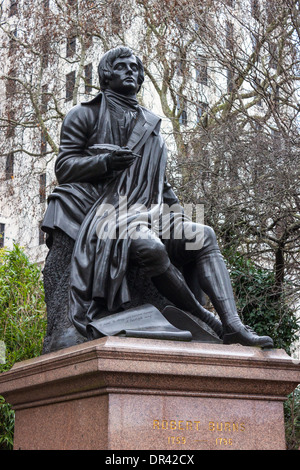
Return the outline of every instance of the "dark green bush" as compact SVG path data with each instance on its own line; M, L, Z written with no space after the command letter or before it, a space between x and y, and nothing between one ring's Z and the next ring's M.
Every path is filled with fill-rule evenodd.
M4 398L0 396L0 450L8 450L13 448L14 428L15 415L13 410L12 410L10 405L5 402Z
M300 446L300 385L294 391L288 398L288 399L284 404L284 408L286 428L286 436L287 446L288 450L299 450Z
M237 252L226 252L225 255L237 301L237 307L244 324L246 324L253 328L258 334L271 336L274 341L275 348L283 349L289 354L291 354L291 346L299 337L299 325L295 311L287 303L284 292L278 292L278 288L275 287L275 276L273 271L255 266L255 264Z
M299 324L295 311L288 306L283 292L279 293L277 288L275 288L275 277L273 272L269 270L256 267L252 261L248 260L238 253L227 252L225 253L229 270L237 300L237 306L244 323L249 325L259 334L267 334L273 338L275 348L281 348L291 355L291 346L299 337ZM287 448L297 450L300 446L300 388L298 387L288 398L284 404L285 424Z
M17 362L37 356L41 354L46 325L46 315L43 286L40 268L35 264L31 263L21 248L15 245L11 251L4 249L0 249L0 341L4 342L6 348L5 363L0 365L0 373L9 370ZM9 405L0 396L0 449L12 449L13 437L14 413Z

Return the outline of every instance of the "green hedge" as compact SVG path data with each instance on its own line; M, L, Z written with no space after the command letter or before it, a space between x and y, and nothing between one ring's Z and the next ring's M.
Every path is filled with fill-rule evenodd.
M296 313L288 304L284 292L279 292L275 285L275 276L272 270L257 267L253 262L237 252L226 251L225 256L237 301L237 307L244 324L246 324L253 328L258 334L271 336L274 341L274 348L283 349L289 354L291 354L291 346L299 337L299 322L297 319Z
M299 339L299 321L294 310L290 308L285 297L284 292L279 293L275 286L275 276L273 271L255 266L253 262L237 252L227 251L225 255L233 286L236 296L238 309L244 323L249 325L259 334L263 335L267 334L273 338L275 348L283 349L289 354L291 354L291 347L296 340ZM285 424L287 449L292 450L298 450L300 447L300 387L298 387L288 398L284 405Z
M37 356L41 354L46 325L46 314L41 269L35 264L31 263L21 248L16 244L12 250L0 249L0 341L4 342L6 348L5 357L5 364L0 364L0 373L8 370L17 362ZM11 449L13 444L14 413L9 405L0 396L0 449Z

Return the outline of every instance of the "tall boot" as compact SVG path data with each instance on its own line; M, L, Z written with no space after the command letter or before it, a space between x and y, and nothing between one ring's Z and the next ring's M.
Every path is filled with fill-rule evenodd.
M224 330L223 343L228 344L237 343L248 346L273 347L273 342L271 338L267 336L258 336L250 327L243 325L239 316L237 310L229 274L222 255L219 250L214 250L201 256L198 255L197 264L197 272L200 286L210 299L222 322Z
M152 281L160 293L169 300L177 307L193 314L207 324L212 330L216 332L218 336L222 337L223 333L223 329L222 324L216 316L204 308L197 300L187 285L185 280L181 273L180 273L171 263L168 268L164 273L154 277L152 277Z

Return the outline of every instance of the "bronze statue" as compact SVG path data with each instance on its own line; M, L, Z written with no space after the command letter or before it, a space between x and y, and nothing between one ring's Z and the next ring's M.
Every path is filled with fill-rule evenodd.
M136 96L144 79L143 65L128 47L118 47L107 52L100 61L99 72L101 91L94 99L76 106L67 114L62 127L60 147L55 169L59 185L49 197L49 203L42 227L48 235L47 243L50 248L45 267L44 275L49 278L51 258L54 252L62 253L62 237L67 237L71 250L68 294L69 298L68 313L71 323L67 332L55 333L65 338L61 344L71 345L78 336L88 337L89 326L104 317L117 313L119 321L130 305L131 295L128 283L128 268L131 264L139 267L147 276L160 294L177 308L189 313L205 322L225 344L238 343L251 346L272 347L274 342L267 336L259 336L241 322L236 307L230 279L213 230L207 226L193 223L186 216L165 176L167 152L160 130L160 118L138 104ZM201 290L209 297L219 317L203 308L198 295ZM55 273L45 283L55 283ZM171 206L176 209L171 214L164 209ZM63 269L63 255L59 253L58 257ZM55 340L52 349L60 342ZM195 245L189 250L189 242ZM52 300L47 303L48 308Z

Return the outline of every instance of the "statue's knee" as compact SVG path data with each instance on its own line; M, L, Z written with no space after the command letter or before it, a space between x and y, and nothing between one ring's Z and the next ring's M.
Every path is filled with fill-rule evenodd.
M209 226L200 224L192 224L187 226L189 231L187 231L188 237L192 242L194 244L193 251L197 251L201 252L213 248L213 249L218 248L218 244L215 232L213 228ZM197 246L197 250L196 247L194 247Z
M145 271L151 276L159 275L167 269L170 263L169 259L168 254L165 247L162 242L158 239L145 240L141 240L137 241L133 244L133 257L140 267L144 268Z
M159 263L164 261L164 259L168 257L166 249L162 242L159 240L146 240L143 245L139 251L141 261L145 264L159 264Z
M213 250L219 249L217 240L215 232L213 228L209 226L198 224L193 225L196 235L194 240L192 241L197 243L197 248L193 247L192 254L194 257L198 252L200 256L201 255L206 252Z
M218 245L216 236L215 232L213 228L209 226L204 226L204 248L213 247L217 247Z

